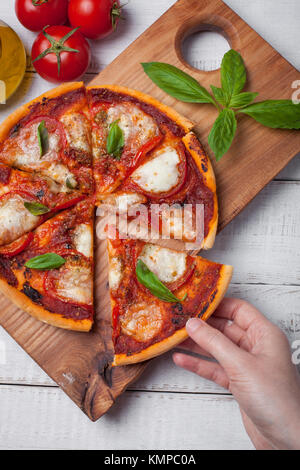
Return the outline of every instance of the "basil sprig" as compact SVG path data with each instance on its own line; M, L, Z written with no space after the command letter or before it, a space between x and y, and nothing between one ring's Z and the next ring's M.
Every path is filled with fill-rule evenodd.
M271 128L292 129L300 129L300 104L293 104L293 102L289 100L270 100L268 101L258 102L239 110L239 113L247 114L263 125Z
M38 139L40 151L40 155L41 157L45 155L48 151L49 147L49 136L48 131L45 125L45 121L43 119L39 125L37 129Z
M66 185L68 189L76 189L78 187L78 183L74 177L72 176L70 176L66 178Z
M48 40L51 46L47 48L39 55L33 59L33 63L43 58L49 54L55 54L57 62L57 69L58 77L60 76L61 66L61 53L66 52L77 53L81 52L79 50L69 47L65 44L71 36L75 34L80 27L75 28L70 31L63 37L59 40L57 40L52 36L45 31L50 26L45 26L42 31L42 33Z
M231 98L230 104L230 108L241 108L246 106L253 102L254 100L258 95L258 93L247 92L243 92L236 95Z
M225 98L225 104L230 107L231 99L242 91L245 86L247 77L246 75L246 71L243 60L240 54L233 50L229 50L224 56L222 61L221 70L221 76L222 90L224 94Z
M59 268L66 263L65 259L59 255L55 253L45 253L47 254L40 255L31 259L27 261L25 265L27 268L39 270L48 270L55 269Z
M119 160L121 156L123 148L125 143L124 134L122 130L119 126L118 124L119 120L115 120L109 127L109 131L107 139L106 146L107 152L115 158Z
M185 295L183 299L179 299L169 290L147 266L141 259L138 259L136 267L136 273L138 281L148 289L149 289L152 294L158 298L164 301L169 302L176 303L184 301L187 296Z
M176 67L169 64L157 62L153 62L149 63L141 63L145 72L153 82L168 94L181 101L195 103L207 103L216 104L208 91L203 87L193 78Z
M32 215L37 216L45 214L49 212L50 210L49 208L44 205L37 202L24 202L24 205L25 207Z
M237 127L237 122L234 111L230 109L225 108L219 115L213 126L208 138L208 142L215 155L217 161L219 161L223 155L225 153L229 150L235 135Z
M221 88L211 85L212 95L192 77L172 65L157 62L145 63L141 64L145 72L156 85L173 97L184 102L214 104L219 111L219 115L210 133L208 140L209 145L214 153L218 162L223 155L227 153L234 139L237 128L237 115L241 114L248 115L263 125L275 129L300 129L300 104L295 104L290 100L272 100L253 103L258 94L253 92L243 92L247 78L247 74L243 59L239 53L232 49L224 55L221 66Z

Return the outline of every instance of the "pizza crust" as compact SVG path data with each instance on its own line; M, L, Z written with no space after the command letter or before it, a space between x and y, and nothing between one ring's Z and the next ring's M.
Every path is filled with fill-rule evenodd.
M69 82L61 85L44 93L38 97L20 107L7 117L0 126L0 143L2 143L7 137L12 128L23 118L27 115L30 110L31 106L43 100L43 98L51 99L85 86L83 82Z
M51 313L46 310L42 307L34 304L32 302L26 295L19 291L15 288L7 284L8 283L0 278L0 292L10 299L15 305L33 317L43 322L53 326L69 330L87 332L91 329L93 322L89 319L77 320L64 318L61 314Z
M114 357L113 366L122 366L145 361L166 352L179 344L183 341L188 338L186 328L182 328L174 333L173 335L157 343L150 346L139 353L128 356L125 354L116 354ZM217 286L217 293L213 301L209 306L205 313L201 318L205 321L211 316L225 295L226 292L232 277L233 270L232 266L223 265L221 271Z
M186 133L190 131L194 128L195 124L177 112L173 109L150 96L146 94L136 90L121 86L115 85L103 85L99 86L93 86L87 87L87 90L95 89L100 88L108 89L115 92L131 96L137 99L153 106L159 110L183 128Z
M208 250L213 247L217 231L218 223L218 202L216 190L216 181L215 176L211 162L195 134L191 132L184 136L182 140L186 148L189 152L194 160L204 180L207 187L213 192L214 196L214 213L212 218L209 223L209 230L208 234L203 241L202 249ZM203 163L207 169L205 173L202 167Z

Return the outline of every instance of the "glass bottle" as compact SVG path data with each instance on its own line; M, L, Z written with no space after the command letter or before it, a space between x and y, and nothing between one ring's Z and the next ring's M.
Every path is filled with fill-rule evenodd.
M19 86L24 76L26 67L26 53L23 44L18 36L7 24L0 20L0 103L4 104L9 97L14 93Z

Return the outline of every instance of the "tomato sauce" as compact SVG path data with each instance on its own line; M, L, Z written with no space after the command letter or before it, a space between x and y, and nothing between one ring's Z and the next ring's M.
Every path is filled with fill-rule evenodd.
M30 110L28 114L17 123L11 130L9 135L14 136L18 133L19 129L24 126L30 121L36 117L45 114L58 118L65 112L70 108L76 104L79 110L86 105L86 92L85 87L82 87L64 94L54 98L48 98L44 97L41 101L36 103L32 105Z
M11 168L4 165L0 165L0 183L4 185L7 185L9 182L12 170Z

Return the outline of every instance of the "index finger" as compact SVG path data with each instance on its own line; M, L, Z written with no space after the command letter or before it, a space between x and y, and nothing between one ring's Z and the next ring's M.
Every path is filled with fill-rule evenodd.
M244 330L247 330L253 322L258 323L262 326L268 326L270 323L259 310L249 303L241 299L235 298L224 298L214 313L214 317L224 318L235 323Z

